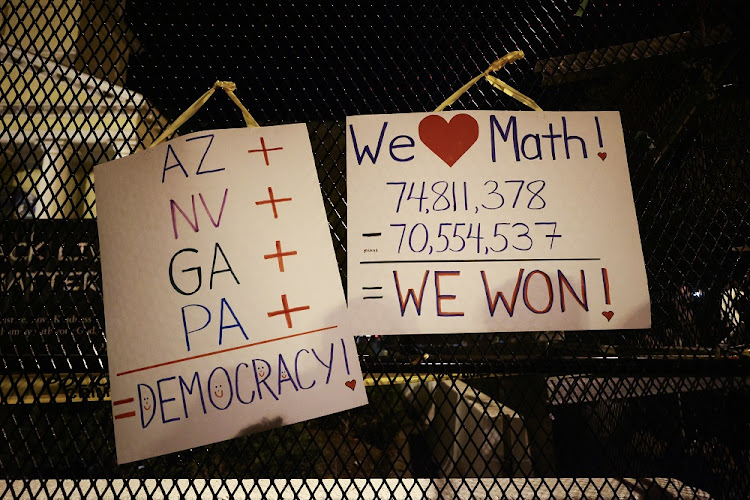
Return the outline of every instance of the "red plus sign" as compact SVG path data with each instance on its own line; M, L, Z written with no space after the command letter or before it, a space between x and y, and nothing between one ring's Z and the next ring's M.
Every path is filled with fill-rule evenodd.
M281 297L283 309L278 311L268 312L267 314L269 318L272 317L283 314L285 316L288 328L292 328L292 324L291 317L290 313L297 312L310 309L310 306L302 306L293 308L289 308L286 294L282 294Z
M281 248L281 244L278 239L276 242L276 254L270 254L264 255L264 259L268 259L277 258L280 272L285 272L283 261L283 257L297 255L297 251L282 252Z
M273 192L271 187L268 187L269 199L260 201L256 201L255 204L258 205L271 204L274 216L274 218L278 218L277 208L276 207L276 203L292 201L292 197L284 198L274 198Z
M270 164L268 155L268 151L275 151L284 149L282 147L270 148L266 148L265 142L263 137L261 137L260 140L261 145L261 149L254 149L248 150L248 153L263 152L265 163L268 167Z

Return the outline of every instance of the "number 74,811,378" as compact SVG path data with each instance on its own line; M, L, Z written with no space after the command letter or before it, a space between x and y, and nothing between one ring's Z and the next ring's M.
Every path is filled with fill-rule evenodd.
M484 182L481 196L475 198L471 193L467 182L450 182L442 180L434 182L387 182L386 185L396 187L398 194L398 199L395 206L395 212L399 213L402 209L408 208L415 209L420 213L451 211L465 211L477 213L481 210L496 210L504 207L534 210L543 210L548 204L542 195L547 183L542 179L528 181L520 179L502 181L490 180Z
M536 241L549 239L549 249L552 250L556 239L563 236L557 233L557 222L535 222L531 225L521 222L496 222L492 230L483 235L484 227L481 223L440 223L437 228L433 226L431 231L425 223L407 224L389 224L401 233L397 252L426 253L430 255L434 253L474 251L478 254L500 253L512 248L519 251L530 251Z

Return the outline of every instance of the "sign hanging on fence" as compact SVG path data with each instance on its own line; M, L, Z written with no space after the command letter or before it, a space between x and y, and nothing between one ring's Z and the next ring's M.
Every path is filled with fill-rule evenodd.
M359 116L347 118L348 301L357 334L390 334L650 328L650 303L619 114L615 112L504 112L478 111Z
M346 320L346 306L305 125L220 130L195 133L96 168L95 173L107 343L118 461L122 463L203 445L352 408L367 403L356 348Z

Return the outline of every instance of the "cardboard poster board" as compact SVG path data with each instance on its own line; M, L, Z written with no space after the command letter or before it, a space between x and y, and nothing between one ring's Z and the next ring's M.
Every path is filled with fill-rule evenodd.
M347 118L348 296L350 311L358 334L393 334L650 328L650 303L621 126L618 112L521 112L475 111L359 116Z
M346 307L306 127L299 125L207 131L181 137L154 148L94 168L101 253L106 332L118 461L122 463L211 443L352 408L367 403L355 345L346 319Z

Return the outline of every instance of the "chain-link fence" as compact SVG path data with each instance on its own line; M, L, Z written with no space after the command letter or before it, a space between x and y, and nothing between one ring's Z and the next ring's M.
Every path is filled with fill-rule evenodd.
M0 224L0 496L140 496L435 497L694 497L745 498L750 488L750 401L748 359L750 305L750 173L747 13L743 3L706 0L624 3L595 0L509 2L364 5L120 0L8 0L2 4L0 59ZM502 70L502 78L549 110L620 110L651 297L651 330L360 337L357 341L370 403L366 407L209 446L121 466L116 465L108 380L92 168L96 164L129 154L149 144L161 130L216 80L234 80L240 98L262 125L307 122L342 278L346 281L345 115L428 111L504 53L521 49L527 58ZM180 131L241 126L240 116L230 101L218 95ZM519 109L520 104L482 82L461 97L453 109Z

